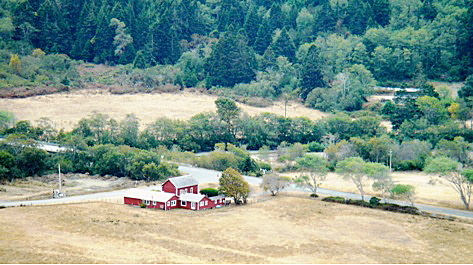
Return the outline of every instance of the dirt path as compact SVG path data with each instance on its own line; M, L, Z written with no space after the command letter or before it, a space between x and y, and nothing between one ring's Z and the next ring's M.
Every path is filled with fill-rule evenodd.
M71 92L17 99L0 99L0 109L14 113L18 120L26 120L35 121L43 117L51 118L58 128L72 129L80 119L86 117L95 111L107 114L118 120L122 120L127 114L134 113L140 120L142 126L150 123L161 117L186 120L199 113L216 110L214 102L218 96L186 93L172 94L136 94L114 95L102 90L84 90ZM287 107L287 116L292 117L304 116L314 120L322 118L325 114L317 110L305 108L301 103L291 102ZM276 102L273 106L265 108L259 108L238 104L242 110L250 115L255 115L266 112L284 115L284 102Z

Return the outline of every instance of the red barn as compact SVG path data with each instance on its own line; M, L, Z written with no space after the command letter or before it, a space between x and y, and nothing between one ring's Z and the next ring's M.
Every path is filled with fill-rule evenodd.
M169 210L174 208L178 208L179 198L173 194L169 193L153 191L149 191L137 189L131 189L125 194L124 199L124 203L131 205L139 206L143 204L148 208L156 208L164 210Z
M182 194L189 193L197 194L198 192L198 181L190 175L186 175L186 176L175 177L167 179L162 185L162 191L165 192L169 193L173 193L178 196Z
M143 189L132 189L127 192L124 197L124 203L126 204L138 206L144 205L148 208L156 208L164 210L169 210L175 208L182 208L192 210L199 210L218 207L225 205L225 197L222 195L216 196L209 198L204 195L198 193L198 181L190 175L185 176L170 178L162 184L162 192L142 190Z

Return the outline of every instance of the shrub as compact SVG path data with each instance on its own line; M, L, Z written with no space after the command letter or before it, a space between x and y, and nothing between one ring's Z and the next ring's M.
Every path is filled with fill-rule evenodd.
M308 144L308 151L311 152L321 152L325 149L324 145L323 145L320 143L316 142L312 142Z
M258 167L261 169L268 171L270 171L272 168L270 164L265 162L258 162Z
M418 208L411 206L402 206L395 204L385 204L380 207L384 210L395 212L411 214L415 214L416 215L420 214L420 212L418 209Z
M346 203L345 198L337 196L330 196L328 197L327 197L323 199L322 200L322 201L329 202L333 202L345 204Z
M354 200L350 199L345 202L348 204L355 205L365 207L369 207L371 206L370 203L367 202L363 200Z
M139 206L141 207L139 208L146 208L146 205L143 203L142 202Z
M210 197L217 196L218 194L218 190L211 188L205 188L207 189L202 189L200 192L200 194L205 195L208 197Z
M316 198L319 197L316 193L312 193L311 195L310 193L310 197Z
M369 204L372 205L376 206L380 204L381 199L380 199L376 197L371 197L370 201L369 199Z

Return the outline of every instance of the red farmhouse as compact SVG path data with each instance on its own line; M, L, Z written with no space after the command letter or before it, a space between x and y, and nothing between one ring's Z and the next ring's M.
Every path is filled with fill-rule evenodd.
M225 197L221 195L209 198L204 195L198 194L198 183L196 179L189 175L185 176L170 178L162 184L162 192L156 191L146 191L138 189L132 189L124 195L124 203L126 204L138 206L145 205L146 208L156 208L164 210L169 210L175 208L181 208L193 210L199 210L217 207L220 207L225 204Z

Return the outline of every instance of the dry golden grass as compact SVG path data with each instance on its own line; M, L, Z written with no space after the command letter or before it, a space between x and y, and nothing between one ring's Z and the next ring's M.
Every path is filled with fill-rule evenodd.
M81 118L85 118L94 111L104 113L118 120L122 120L127 114L134 113L141 121L142 125L148 124L161 117L186 120L199 113L216 110L214 102L218 96L190 93L168 94L134 94L114 95L102 90L82 90L72 92L15 99L0 99L0 110L6 110L14 113L18 120L26 120L35 121L43 117L47 117L57 124L58 128L69 130L73 128ZM290 118L303 116L314 120L322 118L325 114L317 110L306 108L301 103L290 102L287 107L287 114ZM276 102L273 106L265 108L257 108L238 103L242 110L250 115L255 115L266 112L284 115L284 102Z
M346 205L332 204L306 198L279 196L256 204L197 212L174 210L168 212L135 208L118 204L96 203L20 208L9 208L0 210L0 263L470 263L473 258L473 240L473 224L428 219L424 217L392 213Z
M422 172L411 171L409 172L393 172L392 177L395 183L402 184L408 184L413 185L416 189L416 193L415 202L420 203L460 209L464 209L464 207L459 197L459 196L449 184L448 182L443 179L426 174ZM359 193L355 186L351 181L345 180L335 173L329 173L326 180L322 182L321 188L322 188L346 192ZM371 186L373 181L366 181L365 189L364 193L381 197L381 193L374 191ZM284 175L294 177L301 174L292 172L290 173L284 173ZM436 180L435 184L428 184L431 178Z

